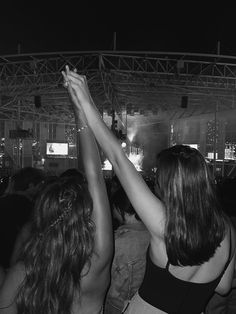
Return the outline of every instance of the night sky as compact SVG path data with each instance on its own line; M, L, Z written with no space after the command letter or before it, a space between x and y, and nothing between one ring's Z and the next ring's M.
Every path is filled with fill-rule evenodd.
M162 51L202 53L216 53L218 40L221 44L221 54L236 55L236 14L233 6L217 7L216 2L212 1L210 5L189 1L187 5L177 3L173 6L172 2L165 2L161 7L156 0L156 7L138 2L135 7L128 9L119 2L114 2L111 6L104 9L97 4L82 8L77 0L78 8L74 7L70 2L64 2L62 6L43 6L33 1L28 3L20 1L16 4L12 1L8 1L7 7L0 7L0 55L16 54L20 46L21 53L56 52L62 51L113 50L113 35L116 31L116 50L141 51Z

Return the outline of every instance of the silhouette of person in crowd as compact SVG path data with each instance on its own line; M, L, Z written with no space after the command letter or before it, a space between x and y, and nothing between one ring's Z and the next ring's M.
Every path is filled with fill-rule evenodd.
M82 183L85 183L86 182L86 178L84 174L79 170L75 168L70 168L66 170L60 174L60 177L67 177L76 176L78 180Z
M120 225L115 232L115 251L112 265L111 276L111 284L106 298L105 313L108 314L117 314L121 313L127 301L129 301L137 291L142 281L144 275L146 262L146 251L148 247L150 239L150 236L148 231L133 208L123 188L120 186L114 193L111 200L111 204L114 218L116 218Z
M44 172L38 169L31 167L24 167L24 168L17 170L10 179L7 188L5 192L0 198L0 246L1 250L0 265L5 269L9 268L12 253L17 236L21 229L24 225L30 218L32 211L34 203L34 199L36 195L40 185L45 177Z

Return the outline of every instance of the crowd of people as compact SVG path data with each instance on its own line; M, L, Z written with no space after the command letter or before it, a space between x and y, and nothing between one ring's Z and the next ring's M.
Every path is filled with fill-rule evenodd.
M223 197L210 174L204 158L199 151L186 145L176 145L158 153L156 163L156 177L152 180L147 180L136 169L125 154L113 132L104 123L94 103L85 77L67 68L62 72L65 87L73 107L77 132L77 143L82 163L79 169L69 169L58 176L49 177L43 171L29 167L17 171L9 180L0 197L0 238L1 248L0 271L0 313L6 314L13 313L61 314L70 313L99 314L150 314L158 313L201 314L234 313L236 309L235 286L235 251L236 243L233 210L226 211ZM113 166L114 176L110 179L105 178L102 170L98 144Z

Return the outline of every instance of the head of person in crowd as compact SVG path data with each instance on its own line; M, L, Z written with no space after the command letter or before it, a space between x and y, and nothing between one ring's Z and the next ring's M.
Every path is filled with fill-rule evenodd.
M113 212L113 216L116 221L121 225L128 223L134 223L140 221L141 221L138 215L134 209L127 195L122 186L119 186L115 192L114 193L111 199L111 203Z
M16 193L23 194L28 197L32 199L33 199L38 191L40 184L42 184L45 178L45 174L43 170L31 167L24 167L24 168L17 170L10 178L8 186L6 190L6 194Z
M143 177L144 180L151 191L155 194L155 179L152 177Z
M14 249L15 242L19 233L24 225L29 222L30 218L31 217L35 199L40 190L43 181L45 177L44 172L38 169L30 167L26 167L16 171L9 179L8 186L5 192L0 199L0 246L3 253L0 258L0 263L5 269L10 267L11 256Z
M0 196L4 194L8 186L9 178L9 176L3 176L5 177L1 177L0 180Z
M235 192L236 190L236 182L235 178L225 178L224 180L220 181L217 182L217 188L218 196L220 200L222 207L225 213L231 218L236 216L236 210L235 212L236 204Z
M84 271L83 275L89 271L90 259L92 255L94 244L94 225L91 218L93 208L91 197L86 185L79 184L76 178L72 176L71 177L59 178L54 182L47 185L43 191L38 197L35 204L31 237L27 241L20 255L19 260L23 262L27 274L17 296L17 308L19 313L36 313L40 307L40 313L51 313L52 308L54 313L70 313L75 293L79 293L80 289L81 272Z
M70 168L66 169L64 172L63 171L60 175L61 178L65 177L69 177L73 176L77 178L79 182L84 183L86 183L86 178L83 172L76 168Z
M168 258L171 264L176 265L194 265L202 263L208 258L213 256L217 247L220 245L225 231L225 223L223 217L223 213L219 208L219 203L216 196L214 182L211 177L206 163L204 158L198 150L186 145L176 145L160 152L157 156L156 187L155 191L164 204L166 209L165 240ZM207 232L208 242L204 241Z
M111 179L111 188L110 186L111 192L110 190L111 195L114 195L112 194L116 192L114 191L116 191L120 188L121 184L117 176L115 175L113 175Z

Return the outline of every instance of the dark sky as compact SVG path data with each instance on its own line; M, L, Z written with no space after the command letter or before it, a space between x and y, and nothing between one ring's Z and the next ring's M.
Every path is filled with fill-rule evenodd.
M0 9L0 54L16 54L20 43L21 53L53 52L66 51L95 50L112 50L113 35L116 31L116 50L163 51L205 53L216 53L218 40L221 44L221 54L236 55L236 34L235 11L233 7L217 7L215 2L208 6L190 0L188 6L177 4L173 7L172 2L166 2L165 6L160 7L156 1L157 7L147 6L140 6L141 2L137 2L137 7L129 10L124 7L118 8L114 6L105 11L101 7L92 5L93 11L89 6L85 8L69 6L68 0L60 7L39 6L33 2L26 5L20 0L17 5L8 0L8 7Z

